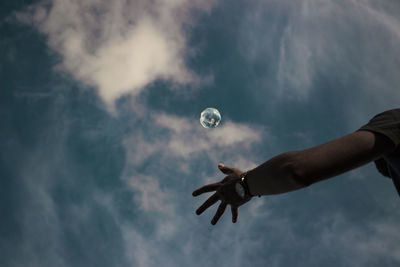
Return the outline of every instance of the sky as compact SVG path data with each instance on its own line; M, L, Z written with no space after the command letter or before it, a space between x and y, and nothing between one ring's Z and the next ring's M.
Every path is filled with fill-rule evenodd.
M342 175L291 193L255 198L240 208L238 222L232 225L230 214L226 212L215 227L209 223L217 207L212 207L198 217L194 212L208 196L191 197L192 190L223 178L216 165L221 163L244 170L251 169L280 153L312 147L355 131L380 112L400 106L400 2L396 0L379 1L365 0L151 0L37 0L5 0L0 5L0 266L11 266L322 266L400 266L400 200L391 181L378 173L372 163ZM200 112L207 107L216 107L222 115L220 127L206 130L199 123Z

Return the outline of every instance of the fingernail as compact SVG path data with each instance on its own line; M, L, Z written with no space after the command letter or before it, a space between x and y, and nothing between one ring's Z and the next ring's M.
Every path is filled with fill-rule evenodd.
M218 165L219 167L223 167L225 165L223 163L219 163Z

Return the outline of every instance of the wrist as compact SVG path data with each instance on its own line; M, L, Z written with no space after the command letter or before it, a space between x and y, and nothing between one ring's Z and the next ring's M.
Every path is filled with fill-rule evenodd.
M247 171L240 174L236 187L236 190L240 197L244 199L250 199L255 195L251 193L248 183L248 178L247 180L248 174L248 172Z
M254 196L262 197L261 196L261 195L254 192L257 192L254 187L254 174L253 170L250 170L245 172L241 175L241 177L244 176L244 182L246 185L249 195L253 197Z

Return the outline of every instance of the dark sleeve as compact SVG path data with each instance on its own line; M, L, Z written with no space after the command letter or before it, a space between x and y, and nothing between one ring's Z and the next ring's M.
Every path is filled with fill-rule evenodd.
M396 148L398 148L400 143L400 109L393 109L381 113L373 117L366 125L362 126L359 130L367 130L376 133L384 135L392 141Z
M380 134L385 136L392 141L395 147L394 153L400 153L400 109L393 109L381 113L373 117L366 125L362 126L359 130L365 130ZM376 167L381 174L387 177L390 177L386 162L384 158L379 158L374 162Z

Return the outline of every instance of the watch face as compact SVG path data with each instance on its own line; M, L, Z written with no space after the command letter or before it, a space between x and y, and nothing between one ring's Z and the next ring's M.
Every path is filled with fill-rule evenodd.
M245 198L245 190L243 186L238 182L237 182L235 186L236 191L239 196L243 199Z

